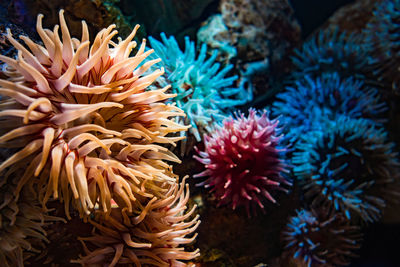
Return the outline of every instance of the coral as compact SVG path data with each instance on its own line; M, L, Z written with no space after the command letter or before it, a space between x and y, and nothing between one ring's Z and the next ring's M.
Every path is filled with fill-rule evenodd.
M171 90L176 96L174 100L179 108L183 109L188 116L185 118L178 118L178 122L190 123L192 127L188 130L195 138L199 142L202 138L202 134L209 132L211 124L215 122L220 122L225 118L227 111L235 106L243 104L252 99L244 89L231 87L238 76L226 77L224 76L232 69L233 65L228 65L221 69L219 63L214 63L218 52L214 50L212 56L207 59L207 46L203 44L197 57L196 55L195 44L185 37L185 50L181 51L178 44L173 36L167 38L165 34L161 34L162 43L151 37L149 37L150 43L156 55L162 59L160 65L164 67L166 72L166 78L160 77L157 81L164 87L167 83L172 85ZM186 134L183 131L181 135Z
M364 32L365 36L365 42L368 46L368 51L370 55L368 58L375 66L374 72L380 80L392 85L393 90L397 93L400 93L399 74L400 47L399 43L400 39L399 35L400 31L400 1L396 0L385 0L377 3L374 10L373 15Z
M369 52L365 45L363 44L362 39L359 35L351 34L344 32L339 32L338 28L323 30L314 35L311 39L304 43L301 49L295 49L295 54L292 58L293 63L295 68L292 74L294 80L300 79L306 75L315 78L319 76L323 73L332 73L337 72L341 77L345 78L354 77L358 79L362 79L371 78L370 73L372 69L368 58L370 57Z
M204 22L203 22L201 27L197 33L197 40L201 43L206 43L210 48L219 50L219 54L217 60L224 63L228 64L233 57L234 59L237 55L237 50L229 41L229 32L227 26L224 24L223 19L221 14L217 14L212 16L211 16Z
M133 57L128 56L137 43L133 39L138 28L138 24L127 39L115 43L111 40L117 33L112 25L98 33L91 48L86 22L82 22L82 39L71 38L61 9L59 14L60 26L56 25L53 31L42 28L42 15L38 15L37 30L45 46L35 43L25 36L19 37L25 42L25 46L16 41L8 30L7 39L19 50L17 60L1 55L0 60L9 65L4 72L8 77L0 80L0 94L4 96L0 106L1 146L14 148L18 151L0 164L0 172L13 171L22 165L25 171L17 186L16 196L27 182L34 180L40 202L44 206L51 197L55 199L60 198L65 204L66 213L68 218L70 201L82 216L89 214L97 203L103 212L111 212L111 201L114 200L121 208L126 207L128 212L132 212L132 203L139 196L151 197L145 190L157 181L175 183L176 178L170 175L169 168L164 160L180 162L174 154L160 144L166 143L173 144L180 137L167 137L168 134L182 131L188 128L171 121L169 117L184 116L183 112L173 105L166 105L162 101L171 98L171 94L165 94L166 88L150 91L146 89L156 78L163 74L163 69L156 70L148 75L144 74L155 61L138 66L153 50L146 51L144 41ZM25 161L29 162L29 166L25 168Z
M341 214L332 212L332 211L321 208L309 211L303 209L296 211L297 215L290 218L288 223L283 233L283 240L285 244L285 249L289 251L290 255L306 265L299 264L298 266L306 266L310 267L323 266L345 266L349 264L352 257L356 257L355 251L360 248L359 242L362 236L359 227L350 225L348 221Z
M220 13L212 16L207 19L197 33L198 43L204 43L221 51L215 60L226 63L231 62L235 65L234 73L239 74L239 87L245 89L249 95L256 95L253 106L263 102L272 95L276 93L275 82L285 76L291 66L289 55L292 53L293 48L299 44L301 38L300 27L294 16L294 12L288 0L269 0L263 1L253 0L222 0L219 5ZM260 107L266 106L264 102Z
M342 114L354 118L366 118L376 123L383 122L381 115L386 108L384 103L379 100L377 89L365 86L363 82L352 78L341 79L337 73L327 73L314 79L309 76L299 80L292 86L286 87L286 91L281 93L276 96L278 100L273 103L272 111L275 116L282 115L281 121L286 127L286 139L292 142L296 140L302 135L313 129L318 130L320 120L335 120L336 116Z
M322 131L311 132L303 136L302 140L296 144L296 150L293 154L292 162L294 166L293 170L303 186L306 197L312 200L312 205L328 205L339 211L343 212L348 219L353 214L367 222L377 221L380 217L385 206L385 199L389 200L398 199L399 165L397 154L393 151L395 144L387 141L387 134L383 128L379 128L362 119L352 119L345 116L339 116L335 122L327 123L322 127Z
M243 113L236 114L236 119L230 118L224 120L223 126L217 126L217 129L204 137L205 151L198 152L199 156L194 157L205 166L206 170L194 176L197 177L209 176L208 179L200 184L207 188L212 186L212 191L221 204L231 203L233 210L238 206L245 206L249 215L250 213L250 204L257 204L262 210L264 207L262 203L265 198L273 203L277 203L271 193L277 190L287 192L284 187L292 184L281 174L287 171L287 167L282 158L282 153L285 149L279 147L281 138L279 135L278 120L270 120L266 111L259 115L254 109L250 109L247 119Z
M133 217L124 216L122 212L111 213L110 217L106 220L100 214L90 221L95 230L93 236L81 238L86 256L83 256L75 262L80 263L85 266L91 266L95 264L114 266L117 264L135 264L135 266L187 266L180 260L189 260L193 259L199 255L199 249L192 252L185 251L180 245L192 243L198 234L188 238L196 229L200 223L199 216L192 216L196 206L185 212L186 207L189 197L189 188L184 179L179 187L179 184L168 185L168 191L163 199L158 199L154 198L146 203L136 203L141 211L137 216ZM89 247L94 247L91 251Z
M259 61L268 58L270 62L275 62L283 58L288 51L300 41L300 26L294 17L294 13L288 1L272 0L265 1L249 0L223 0L220 4L220 9L223 20L229 31L229 35L224 33L224 36L215 36L228 42L234 47L236 47L239 59L244 62Z

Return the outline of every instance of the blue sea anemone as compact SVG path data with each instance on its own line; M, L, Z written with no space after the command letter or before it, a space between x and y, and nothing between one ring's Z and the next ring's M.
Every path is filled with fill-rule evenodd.
M290 218L288 223L283 233L283 240L285 244L285 248L293 257L301 262L299 266L344 266L349 264L351 258L356 257L355 251L360 247L359 242L361 238L359 227L350 225L348 221L339 213L333 213L331 210L319 208L319 209L308 211L303 209L297 211L297 215Z
M393 150L395 144L387 141L387 135L385 130L371 124L365 119L352 119L345 116L339 116L335 122L327 122L320 127L325 130L306 133L295 146L296 150L293 154L292 160L294 173L303 187L306 198L311 200L311 206L328 205L339 211L343 212L349 219L353 214L367 222L372 222L378 220L386 203L385 199L391 199L392 194L398 195L395 188L398 187L399 173L399 163L397 159L397 154Z
M186 122L193 126L188 130L195 138L197 142L201 141L203 133L211 131L210 127L213 122L222 122L232 108L245 103L251 99L251 95L244 89L231 87L237 79L237 76L225 77L232 68L232 65L228 65L220 69L220 64L215 62L218 53L215 49L211 56L207 58L207 46L203 44L197 57L194 42L190 41L188 37L185 38L185 51L181 50L175 38L171 35L168 39L164 33L161 34L162 43L151 37L149 37L150 43L155 52L156 56L160 57L162 61L156 65L165 67L165 77L158 79L159 85L164 86L171 84L171 92L177 95L174 100L179 108L183 109L187 115ZM182 131L182 135L186 134Z
M322 73L338 72L341 77L354 77L363 79L369 74L371 67L369 66L368 53L361 41L362 39L356 35L346 33L346 32L339 33L339 31L336 27L336 29L321 31L308 41L304 43L302 49L295 49L295 56L291 58L295 68L293 75L296 80L301 78L305 75L308 75L314 78Z
M303 80L299 80L292 86L288 86L285 91L277 95L278 100L273 103L273 116L283 115L279 120L285 125L286 135L286 139L292 142L304 133L317 128L320 126L319 121L324 120L335 120L337 115L344 114L353 118L366 118L378 123L382 122L379 115L386 109L385 104L379 101L378 91L374 88L365 86L362 81L351 78L341 79L337 73L327 73L315 79L309 76L305 76Z
M373 15L364 32L365 36L365 42L368 46L369 55L374 55L368 57L369 61L375 66L374 73L379 79L392 84L394 90L400 91L399 82L400 39L400 0L385 0L378 3L377 2Z

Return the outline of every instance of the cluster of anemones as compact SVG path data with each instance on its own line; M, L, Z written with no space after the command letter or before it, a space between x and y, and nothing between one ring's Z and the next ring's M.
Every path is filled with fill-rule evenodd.
M164 199L165 188L176 186L177 178L166 161L181 162L176 156L161 144L174 144L183 137L172 137L167 135L188 129L171 119L185 115L182 110L171 104L166 105L163 101L176 95L165 93L169 87L147 91L148 86L165 72L162 68L147 74L147 69L161 60L155 59L142 64L143 60L154 51L145 49L146 41L142 42L134 56L129 56L137 44L133 41L138 25L125 40L119 39L117 43L112 40L117 33L114 24L96 34L93 45L89 46L89 35L86 24L82 22L82 39L71 38L61 9L59 14L60 26L56 25L53 31L42 28L42 15L38 15L37 30L44 46L35 43L27 37L21 36L25 46L16 41L9 30L6 37L18 51L17 60L0 55L0 60L8 64L4 74L9 78L0 80L0 94L4 97L0 104L0 146L13 148L16 152L0 165L0 171L12 176L19 168L24 170L13 193L17 198L28 184L37 191L37 198L44 208L50 199L59 199L65 203L66 216L70 218L69 210L72 205L85 220L98 206L98 211L111 220L113 201L126 216L131 216L137 211L136 207L150 199Z
M273 116L281 115L286 135L284 141L292 146L289 156L293 167L293 173L302 189L300 196L302 207L316 209L322 207L330 209L332 217L341 217L343 221L360 224L375 222L381 218L385 206L394 198L398 198L399 166L395 145L388 140L383 117L388 108L378 92L382 87L379 71L373 71L380 55L372 52L371 41L380 39L385 56L395 59L398 53L397 43L392 41L399 39L394 30L397 26L398 15L398 1L383 1L381 6L374 15L381 14L375 20L381 24L369 24L370 39L364 40L361 34L347 33L337 28L324 29L316 33L292 56L293 70L287 81L290 85L285 91L277 95L277 100L273 105ZM335 266L348 264L348 259L335 262L325 257L340 258L346 253L351 254L351 248L343 245L343 251L334 249L341 241L341 236L332 235L328 238L323 237L325 245L333 248L317 251L321 247L312 239L303 239L300 243L292 239L286 249L299 261L298 265L319 266ZM314 221L317 216L301 213L296 220L291 220L291 226L298 235L305 224ZM309 228L305 227L303 235L310 232ZM381 28L375 32L372 27ZM389 68L395 66L382 64ZM388 42L393 45L389 49Z
M205 151L199 151L199 156L194 157L205 166L206 170L200 173L195 175L195 177L209 176L209 179L199 184L208 187L212 187L211 191L214 192L215 197L219 200L219 204L226 204L231 203L233 210L238 206L245 206L249 214L251 202L257 204L261 209L265 208L262 203L264 199L274 203L276 202L273 192L277 190L283 191L287 191L284 186L290 186L291 184L282 174L288 171L282 157L285 149L280 147L281 136L279 135L278 120L270 120L266 111L258 115L255 109L250 109L248 118L241 113L236 114L236 119L231 117L224 121L223 126L217 127L213 133L204 136Z

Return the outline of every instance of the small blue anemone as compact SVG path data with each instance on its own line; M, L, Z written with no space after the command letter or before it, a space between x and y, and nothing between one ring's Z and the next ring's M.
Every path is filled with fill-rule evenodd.
M383 128L379 128L362 119L352 119L345 116L339 116L336 121L322 123L321 127L323 130L310 132L304 135L295 146L296 150L293 154L292 161L294 174L299 180L304 190L306 199L311 199L311 206L327 205L345 214L348 219L354 214L366 222L374 222L380 218L386 203L385 199L389 199L398 196L399 168L398 155L393 151L395 144L387 141L387 133Z
M292 142L296 141L301 135L311 130L318 130L320 120L334 120L339 115L344 114L353 118L366 118L376 123L380 123L384 121L380 117L381 113L386 110L386 105L379 100L378 90L370 87L364 86L363 82L352 78L341 79L337 73L327 73L314 79L309 76L305 76L303 80L299 80L292 86L288 86L285 91L277 95L278 100L274 102L272 110L274 116L282 115L280 120L286 127L286 139Z
M321 31L308 41L304 43L301 49L295 49L295 56L291 57L296 70L291 74L296 80L300 79L305 75L313 77L319 76L322 73L338 72L341 77L355 77L359 79L365 79L371 69L368 58L369 58L368 51L362 43L362 39L358 35L350 34L345 32L339 33L338 27L334 29L326 30Z
M231 87L237 79L237 76L225 77L228 72L232 69L233 65L228 65L220 69L220 64L215 62L218 53L217 49L213 51L210 57L207 57L207 48L206 43L202 45L197 57L194 42L190 41L188 37L185 37L185 51L181 50L175 38L171 35L168 39L164 33L161 34L162 43L151 37L149 38L151 46L155 51L155 55L163 60L158 65L165 68L165 78L158 79L159 85L164 86L171 84L171 92L178 95L172 100L176 102L178 107L184 110L187 115L186 122L191 124L189 131L196 139L197 142L201 141L201 135L205 132L209 132L211 124L215 122L220 123L235 106L241 105L251 100L251 95L244 89Z
M285 249L297 260L301 262L299 266L344 266L349 264L351 258L357 255L353 253L360 247L359 242L362 236L359 231L359 227L351 226L348 221L339 213L335 213L330 210L320 208L309 211L303 209L297 211L297 215L290 218L288 223L283 233L283 240L285 244Z

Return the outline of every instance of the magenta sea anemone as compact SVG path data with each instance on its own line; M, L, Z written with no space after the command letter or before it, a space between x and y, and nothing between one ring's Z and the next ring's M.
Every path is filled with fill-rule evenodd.
M212 186L211 190L219 201L219 205L224 204L231 203L233 210L238 206L245 206L249 215L251 203L257 204L262 210L264 207L263 203L264 198L274 203L277 202L271 193L276 190L288 192L282 185L290 186L292 184L281 174L287 171L287 167L282 159L282 153L286 150L279 147L281 136L279 135L278 120L270 120L266 111L259 115L254 109L250 109L247 119L242 112L237 113L235 119L231 117L224 121L223 126L219 127L209 135L205 135L204 141L205 147L205 152L198 152L200 156L193 156L207 168L207 169L193 177L198 177L209 176L208 179L200 184L207 188Z

